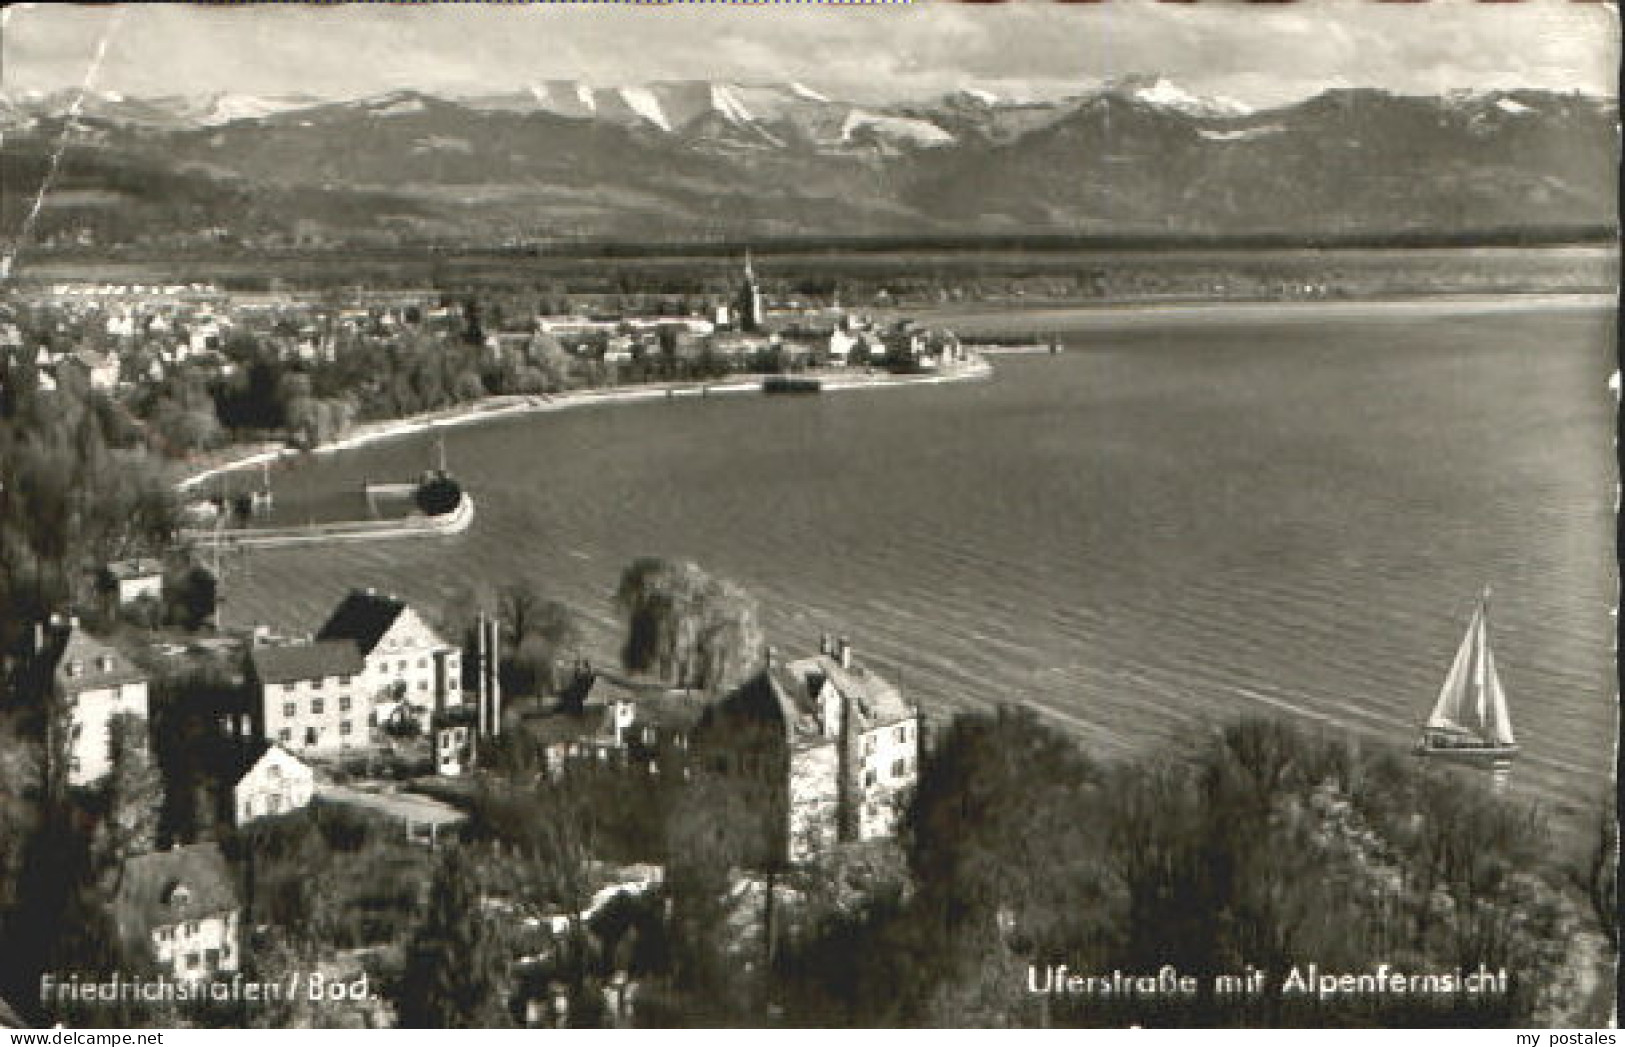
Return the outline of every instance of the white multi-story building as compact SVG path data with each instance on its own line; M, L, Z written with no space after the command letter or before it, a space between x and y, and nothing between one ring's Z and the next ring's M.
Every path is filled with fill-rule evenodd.
M760 782L769 810L782 812L785 821L774 828L773 850L791 862L807 860L834 843L869 840L894 835L907 792L918 782L921 720L919 709L905 701L897 687L865 667L854 664L849 643L825 638L819 655L780 665L770 651L764 669L712 708L699 725L697 747L705 764L723 773Z
M824 731L841 742L842 756L840 772L841 834L845 839L867 840L894 835L905 793L918 782L920 743L920 710L906 701L896 686L864 666L854 664L850 642L825 636L818 656L792 662L786 667L812 698Z
M374 712L358 681L364 667L354 643L336 641L256 647L250 654L248 676L254 700L251 712L254 736L296 751L336 750L370 744Z
M382 708L404 704L422 712L461 704L461 650L443 640L415 611L398 598L369 590L351 590L316 636L317 642L350 642L356 647L362 662L359 687Z
M111 771L113 720L124 714L148 718L148 676L119 650L88 635L74 618L41 627L38 637L40 652L51 667L52 685L66 709L62 727L65 734L59 750L68 761L66 780L71 786L91 786Z
M430 713L462 705L461 650L443 641L414 610L398 599L369 590L350 591L311 642L257 647L250 655L249 677L254 694L254 733L262 739L298 751L340 750L372 744L374 730L403 715L425 723Z

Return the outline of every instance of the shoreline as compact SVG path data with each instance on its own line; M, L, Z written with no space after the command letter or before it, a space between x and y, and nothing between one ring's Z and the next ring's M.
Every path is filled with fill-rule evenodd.
M1431 317L1470 313L1593 309L1618 306L1618 298L1612 294L1544 292L1523 294L1470 294L1367 300L1144 302L1117 304L994 305L959 309L952 307L909 312L912 317L963 327L970 335L1011 323L1019 330L1042 330L1047 320L1063 320L1077 329L1127 327L1140 323L1236 322L1391 316ZM599 404L613 404L760 391L764 376L731 376L711 382L684 382L569 391L557 394L491 396L471 404L395 419L366 423L350 435L305 452L285 445L246 445L226 451L227 459L182 476L174 485L183 494L216 477L306 454L322 456L443 428ZM971 345L972 361L950 373L909 375L818 373L822 392L937 384L990 377L992 356L1048 353L1048 349L1018 345Z
M916 310L888 310L876 315L902 316L952 327L962 336L986 336L986 332L1049 332L1054 325L1064 324L1071 330L1133 326L1140 323L1233 322L1321 320L1332 318L1434 317L1536 311L1578 311L1617 307L1619 300L1615 294L1592 292L1543 292L1522 294L1470 294L1380 299L1332 299L1277 301L1175 301L1110 304L1061 303L1028 305L995 303L978 306L942 306Z
M366 424L361 431L308 451L286 446L243 448L242 454L176 480L175 489L184 494L216 477L308 454L323 456L441 429L457 428L489 421L599 405L614 405L747 392L762 395L763 375L737 376L706 382L684 382L584 390L532 396L499 395L454 408ZM821 393L941 384L990 378L994 372L989 362L974 355L970 361L945 373L897 375L881 373L857 375L817 373Z

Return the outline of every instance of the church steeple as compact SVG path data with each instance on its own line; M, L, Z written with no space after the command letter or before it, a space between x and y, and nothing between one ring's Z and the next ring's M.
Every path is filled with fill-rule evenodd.
M763 317L762 299L759 285L754 270L751 252L747 247L745 255L743 280L738 293L737 309L739 328L747 332L759 331Z

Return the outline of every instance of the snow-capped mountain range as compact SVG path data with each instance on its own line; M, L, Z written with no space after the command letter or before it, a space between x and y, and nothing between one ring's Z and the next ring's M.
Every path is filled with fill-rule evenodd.
M132 97L109 91L67 89L48 93L33 91L11 92L0 91L0 118L12 123L65 115L76 109L81 117L139 126L177 127L186 125L213 126L238 120L263 118L277 113L317 105L320 100L310 95L270 96L220 92L194 96L176 95L149 97Z
M1048 100L1013 99L974 85L928 101L882 105L841 100L806 84L675 81L609 86L548 79L503 92L444 96L406 90L347 100L238 94L130 98L106 92L0 93L2 236L64 138L73 144L60 177L86 191L49 219L140 231L209 219L222 228L278 228L301 220L349 236L357 227L433 237L676 236L759 230L778 235L905 233L1148 232L1205 236L1594 227L1614 223L1619 148L1617 103L1589 96L1529 90L1398 96L1374 89L1341 89L1262 112L1230 99L1201 96L1161 76L1090 83Z
M860 127L901 145L928 147L950 144L955 136L927 116L938 102L893 107L842 102L801 83L753 84L707 81L678 81L598 87L580 81L550 80L502 93L437 96L408 89L338 102L299 95L281 96L217 93L199 97L177 95L135 98L107 91L0 92L0 117L11 126L76 112L82 117L137 127L219 126L243 120L332 118L335 114L360 113L379 118L417 113L436 100L478 112L545 113L571 119L596 120L677 135L714 121L736 128L756 128L763 143L784 144L774 128L793 127L799 140L846 142ZM1163 77L1146 76L1109 81L1048 102L1015 102L981 88L967 87L941 100L941 104L997 109L1047 107L1060 111L1081 100L1109 95L1130 98L1148 106L1205 118L1233 118L1249 115L1247 106L1229 99L1201 97Z

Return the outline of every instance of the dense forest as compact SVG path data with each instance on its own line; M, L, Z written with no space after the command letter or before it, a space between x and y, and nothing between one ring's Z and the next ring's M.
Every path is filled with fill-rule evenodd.
M54 391L41 391L28 369L0 366L0 609L0 656L16 654L29 625L70 604L90 604L96 568L121 557L163 555L178 525L177 502L158 458L149 452L151 436L147 427L113 399L79 384L66 383Z

